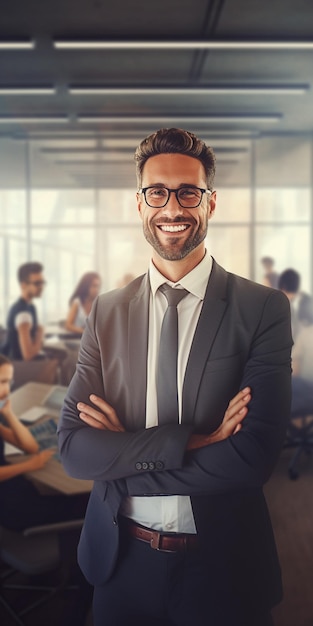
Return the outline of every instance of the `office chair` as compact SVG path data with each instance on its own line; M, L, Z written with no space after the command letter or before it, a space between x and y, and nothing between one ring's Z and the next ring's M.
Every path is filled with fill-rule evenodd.
M48 384L56 384L58 381L58 363L57 359L43 358L41 359L36 359L29 361L20 361L16 360L12 361L14 369L14 383L12 387L12 392L28 382L40 382Z
M299 478L298 463L303 452L308 455L311 455L313 448L313 384L299 377L292 376L292 396L291 417L289 422L285 441L284 448L293 448L295 449L288 466L289 479L294 480Z
M58 582L54 585L38 584L32 581L21 584L10 582L11 577L19 573L25 574L30 578L42 574L47 574L56 571L61 564L62 556L60 552L59 538L61 533L66 533L70 531L79 531L83 524L83 519L80 519L27 528L23 531L13 531L0 527L0 560L10 568L1 577L0 603L18 626L26 626L22 616L29 614L34 609L46 602L60 592L78 588L68 583L67 576L58 576ZM4 594L6 590L19 590L25 592L33 592L42 592L41 597L19 610L8 602Z

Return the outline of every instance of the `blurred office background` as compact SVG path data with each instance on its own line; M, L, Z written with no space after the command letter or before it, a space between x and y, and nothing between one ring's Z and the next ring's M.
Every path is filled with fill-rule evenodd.
M24 260L39 260L44 264L47 283L42 299L37 304L43 324L64 317L71 291L84 271L95 270L101 274L103 291L116 287L126 271L136 275L145 272L150 253L143 238L135 200L136 184L133 154L140 139L161 126L185 126L211 144L216 152L218 204L216 214L209 226L208 249L225 268L260 282L262 278L261 256L273 256L277 272L291 266L301 273L303 290L312 292L312 268L313 103L312 86L313 76L312 3L308 0L275 0L269 3L258 0L189 0L149 3L139 0L116 0L108 11L107 2L80 0L57 0L51 5L34 0L14 0L1 6L0 39L0 324L4 324L8 307L17 296L16 269Z
M89 270L99 271L103 292L116 287L126 273L137 275L145 271L151 253L142 235L135 199L136 183L133 156L136 146L146 135L161 127L179 126L191 130L215 148L217 160L216 188L218 193L217 213L209 225L208 249L225 268L260 282L263 275L262 256L273 257L277 273L291 266L301 274L302 290L313 293L312 255L313 245L313 3L309 0L124 0L109 3L104 0L11 0L0 5L0 326L5 324L7 309L20 293L15 274L19 265L29 259L43 262L47 283L42 298L35 302L44 325L65 317L69 298L80 277ZM284 451L266 489L283 569L286 600L275 612L275 626L311 626L313 611L311 586L313 534L312 461L304 454L298 482L288 480L288 450Z

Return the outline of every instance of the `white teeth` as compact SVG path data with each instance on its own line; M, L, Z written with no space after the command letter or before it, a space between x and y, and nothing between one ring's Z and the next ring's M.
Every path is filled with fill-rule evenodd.
M188 227L185 225L162 225L164 226L160 226L161 230L171 232L178 232L183 231Z

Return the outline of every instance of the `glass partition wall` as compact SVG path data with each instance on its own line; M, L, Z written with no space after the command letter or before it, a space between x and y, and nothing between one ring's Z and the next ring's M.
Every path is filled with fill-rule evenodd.
M72 290L83 273L96 269L102 277L102 292L118 287L126 274L139 275L146 270L150 256L150 249L143 236L136 204L136 187L135 168L132 155L137 142L122 161L113 157L110 162L99 159L99 138L91 137L80 139L33 139L0 137L0 325L4 326L8 308L19 293L16 275L18 266L27 260L37 260L43 262L47 283L42 298L36 302L42 323L57 321L65 317ZM312 292L311 252L313 235L312 220L312 139L302 137L270 137L242 141L227 152L213 139L211 143L216 152L217 160L216 186L218 201L215 215L210 222L207 240L208 251L227 269L261 283L262 279L261 257L273 256L278 273L291 266L301 273L303 290Z

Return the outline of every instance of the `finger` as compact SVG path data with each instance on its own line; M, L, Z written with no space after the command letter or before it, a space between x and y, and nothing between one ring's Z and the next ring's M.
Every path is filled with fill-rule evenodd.
M104 430L108 430L108 428L100 421L96 419L85 413L81 412L79 415L80 419L86 423L94 428Z
M250 387L245 387L245 388L239 391L230 401L228 406L231 407L239 401L240 401L244 398L249 395L251 395L251 391Z
M248 413L248 408L246 407L242 407L241 409L229 418L227 418L224 422L222 426L223 429L226 428L229 434L233 434L238 425L240 425Z
M106 426L110 426L110 419L105 414L86 404L81 402L80 401L77 405L78 410L88 416L102 423Z
M89 397L93 404L97 406L104 412L111 422L113 424L118 427L120 427L123 431L124 429L115 411L112 406L103 399L92 393Z
M235 428L233 433L234 435L238 433L241 429L242 427L242 423L238 423L240 424L237 424Z
M240 414L241 410L245 408L250 401L251 400L251 396L252 395L248 394L240 398L234 403L230 406L228 408L225 413L224 420L227 420L231 419L238 414Z

